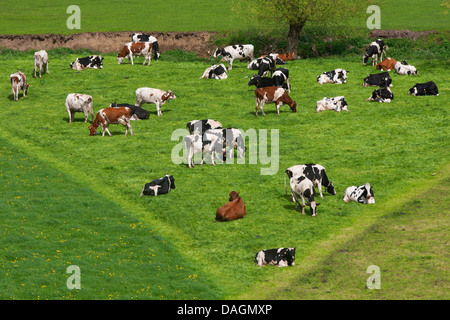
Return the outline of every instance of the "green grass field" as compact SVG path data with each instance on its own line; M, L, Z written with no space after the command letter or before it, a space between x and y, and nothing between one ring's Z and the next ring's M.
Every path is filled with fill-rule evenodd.
M358 57L298 60L287 64L291 74L292 96L298 103L297 114L282 106L281 115L276 116L274 104L266 106L266 117L254 117L254 93L247 83L253 72L238 62L226 81L197 80L209 63L168 53L149 67L116 63L115 55L106 55L103 69L78 72L67 68L70 62L86 53L59 49L50 51L50 73L37 80L31 77L33 52L24 53L5 51L1 56L0 73L6 76L21 68L28 76L30 85L28 96L16 102L9 99L10 86L5 80L0 86L3 93L0 160L1 176L1 299L224 299L259 297L271 279L292 279L323 264L321 259L335 251L348 230L356 237L402 204L413 200L416 195L410 191L431 186L441 175L431 176L438 171L447 177L449 157L448 128L448 81L439 60L410 60L419 70L420 75L408 77L392 74L395 100L389 104L364 102L374 89L361 87L362 79L375 70L370 66L363 67ZM179 140L171 141L174 129L183 129L189 120L213 118L227 126L247 129L279 129L279 171L274 175L260 175L260 168L269 168L269 164L250 164L248 153L245 164L188 167L171 162L171 152ZM95 112L115 101L134 103L134 91L141 86L171 89L178 98L163 106L163 117L157 117L154 105L144 106L151 112L150 119L132 123L134 136L125 137L123 126L112 126L112 137L90 136L82 114L77 114L75 123L69 125L64 103L67 93L76 92L93 95ZM319 163L325 166L339 194L320 199L319 217L301 216L284 192L283 173L288 166L310 162ZM282 246L296 246L296 266L289 268L256 267L253 261L256 251ZM226 223L214 223L215 210L226 202L231 190L239 191L247 207L245 219ZM347 185L372 183L376 196L376 205L345 204L341 198ZM155 198L139 196L144 183L170 173L176 178L176 188L168 195ZM323 97L344 95L349 104L350 113L314 112L315 103ZM338 67L350 70L348 83L344 85L320 85L315 82L317 74ZM439 85L439 97L413 97L407 95L408 89L417 82L424 82L432 79ZM66 288L66 267L74 264L81 268L81 290L72 291ZM360 282L349 282L344 290L357 293L352 298L380 298L364 290L366 275ZM423 298L445 297L445 286L438 286ZM401 298L403 290L391 288L388 298ZM442 211L439 216L443 224L448 224L448 211ZM285 298L317 297L293 294ZM442 273L430 274L437 282ZM431 249L434 244L430 241L423 250ZM438 253L430 259L442 259Z

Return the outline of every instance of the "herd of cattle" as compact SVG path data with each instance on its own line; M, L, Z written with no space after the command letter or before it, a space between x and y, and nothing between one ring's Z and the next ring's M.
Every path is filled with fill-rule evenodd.
M234 45L216 49L213 58L222 58L222 62L228 61L228 71L232 70L233 60L248 60L247 69L259 71L248 82L249 86L255 86L256 117L259 109L265 117L263 108L266 103L275 103L278 115L282 105L288 105L292 112L296 112L296 103L289 95L291 88L288 68L276 66L295 59L294 54L271 54L254 59L254 45ZM162 115L161 106L177 97L172 91L143 87L136 90L136 105L111 103L109 107L99 110L94 118L92 95L68 93L65 104L69 117L69 123L73 123L75 112L84 112L86 124L90 113L92 123L89 127L90 135L96 135L98 127L102 127L102 137L107 133L112 136L108 129L109 124L123 124L126 128L125 135L133 133L130 120L148 119L150 113L141 107L143 103L155 103L158 117ZM188 167L194 167L194 154L202 153L201 165L205 154L210 154L210 161L214 166L214 158L232 158L236 148L238 157L243 157L246 149L241 132L235 128L224 128L220 122L211 119L189 121L186 126L190 134L184 138ZM292 200L297 211L299 205L305 215L305 207L309 206L311 214L315 218L319 204L315 202L315 188L318 188L319 194L323 200L322 186L330 195L336 195L333 183L329 180L325 168L318 164L300 164L286 169L284 180L286 194L286 176L288 176ZM401 75L410 75L417 74L416 68L405 61L398 62L392 58L382 59L386 47L383 40L379 39L371 43L362 60L365 66L372 57L372 65L385 72L370 75L364 79L363 86L379 86L367 101L390 102L394 97L390 88L393 83L388 71L394 70ZM133 57L144 56L144 63L150 65L152 57L157 61L160 56L157 39L149 35L133 34L132 41L126 44L117 56L117 63L121 64L126 57L133 65ZM255 257L255 263L262 266L268 264L279 266L294 266L295 248L280 248L259 251ZM245 204L237 192L232 191L229 196L229 202L217 209L215 220L220 221L230 221L243 218L246 213ZM344 191L343 202L355 201L366 204L374 203L374 192L369 182L362 185L349 187ZM144 185L141 195L156 196L169 193L175 186L174 176L167 175ZM349 112L347 103L343 95L335 97L325 97L317 102L316 111L332 110L339 112L343 110ZM336 69L320 74L317 78L318 84L346 84L348 70L343 69ZM23 90L23 97L26 97L28 85L25 74L19 71L10 76L13 100L18 101L19 90ZM71 69L103 68L103 59L99 54L78 59L69 64ZM227 79L228 73L225 64L221 63L207 68L199 79ZM438 95L438 89L434 81L418 83L409 90L410 95ZM43 69L48 73L48 55L44 49L35 53L34 60L34 79L38 68L41 79Z

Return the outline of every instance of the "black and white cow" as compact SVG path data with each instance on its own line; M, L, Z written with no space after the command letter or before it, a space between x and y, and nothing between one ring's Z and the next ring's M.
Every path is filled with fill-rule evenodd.
M363 85L364 87L371 86L388 87L392 87L392 80L389 74L389 72L382 72L384 73L371 74L367 77L364 80Z
M259 64L258 75L261 76L267 75L270 71L271 76L273 76L273 72L274 74L276 68L276 64L275 60L272 56L268 55L260 60Z
M103 62L102 64L103 59L101 55L90 55L92 56L82 58L78 58L73 62L70 64L70 68L74 69L75 70L82 70L90 68L94 68L95 69L99 68L103 68Z
M260 60L261 62L262 58L258 58L253 60L252 60L248 63L247 68L250 70L259 70Z
M259 266L271 265L279 267L291 266L295 265L295 253L296 247L286 247L288 248L268 249L259 251L255 256L255 263Z
M363 64L366 65L369 60L369 58L372 58L372 65L375 66L378 62L378 58L381 62L383 59L383 54L384 50L387 50L387 46L385 46L384 42L382 39L378 39L371 43L367 51L363 56Z
M287 194L286 183L286 174L290 180L293 176L301 176L301 175L305 176L313 182L314 186L318 188L321 197L323 200L322 186L324 186L327 192L333 195L336 195L336 191L335 191L333 183L328 179L325 168L319 164L303 164L301 165L297 165L287 168L285 172L284 179L284 183L285 191Z
M302 208L302 214L305 215L305 209L304 211L306 205L310 206L310 211L312 216L315 217L317 214L317 208L319 205L319 203L316 203L314 199L315 193L314 185L312 181L303 175L299 176L295 176L290 179L290 185L291 189L292 199L295 203L295 210L297 210L299 204ZM300 198L302 202L300 205ZM304 202L306 198L306 203Z
M287 85L287 89L290 94L289 74L289 70L285 68L279 68L277 69L276 69L272 76L274 86L279 87L285 88ZM286 86L284 87L282 86L286 84Z
M378 101L381 103L389 103L394 99L394 95L391 90L388 87L386 88L375 89L372 93L371 97L366 100L367 101Z
M347 112L350 112L347 107L348 107L348 104L345 99L344 96L340 96L336 97L333 97L329 98L325 97L321 100L317 101L315 111L319 112L327 110L333 110L337 112L339 112L343 110Z
M149 183L146 183L143 188L141 193L140 196L147 195L152 196L156 196L169 193L172 189L175 189L174 177L171 175L166 175L163 177L155 180Z
M415 66L410 65L404 60L400 61L402 62L397 62L394 67L395 70L397 74L402 75L415 75L417 74L417 70Z
M346 83L347 77L347 73L350 72L344 69L340 68L339 69L335 69L331 71L327 72L323 72L322 74L317 77L317 82L320 84L331 83L342 84Z
M374 194L373 190L370 184L371 183L365 183L364 185L360 186L352 186L347 188L344 193L343 200L346 202L354 201L360 203L367 204L371 204L375 203Z
M135 42L148 42L152 43L152 49L154 52L154 59L155 61L159 59L160 55L159 51L159 47L157 39L153 36L140 33L135 33L137 34L132 34L132 41Z
M240 130L235 128L221 128L219 129L210 129L206 131L206 134L213 134L217 136L219 140L223 141L223 147L227 152L223 154L223 162L228 158L233 159L233 150L236 148L238 152L238 157L243 158L246 150L245 143L242 134Z
M205 70L203 74L199 79L205 78L208 79L219 79L219 80L223 79L227 79L228 75L227 76L227 71L224 64L220 64L218 65L213 65Z
M133 105L125 103L121 104L114 102L115 103L111 103L109 107L126 107L130 108L131 111L130 116L131 114L130 120L142 120L149 119L149 116L150 112L140 107Z
M208 153L210 154L211 165L215 165L214 159L218 154L223 155L223 147L224 141L214 134L210 134L206 132L203 136L199 134L196 134L185 136L184 140L185 144L186 155L189 168L195 167L194 160L194 155L197 153L202 153L201 161L200 165L203 165L205 158L205 154Z
M430 82L422 83L416 83L413 87L409 89L409 95L417 96L421 96L434 95L439 96L439 93L438 88L434 81L428 81Z
M216 48L216 49L213 55L214 58L218 57L222 57L222 61L229 61L229 65L228 70L232 70L232 64L234 59L240 60L249 59L249 61L253 60L254 54L254 46L250 44L244 45L232 45L222 48Z
M215 120L211 119L205 119L203 120L195 120L189 121L186 125L186 127L191 135L195 134L199 134L203 136L206 131L212 129L221 129L223 125L219 122Z

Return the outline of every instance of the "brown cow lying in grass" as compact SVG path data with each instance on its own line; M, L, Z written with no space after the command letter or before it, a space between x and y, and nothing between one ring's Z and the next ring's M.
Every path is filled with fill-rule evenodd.
M217 210L215 219L218 221L230 221L238 219L243 218L246 213L245 205L242 199L237 192L233 191L230 194L229 202L224 205Z

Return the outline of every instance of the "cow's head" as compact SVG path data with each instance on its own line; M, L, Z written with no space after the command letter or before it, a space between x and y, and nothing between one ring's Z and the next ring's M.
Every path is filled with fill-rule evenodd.
M326 189L328 193L333 194L331 195L336 195L336 191L335 190L332 182L330 182L327 187Z
M118 55L117 60L117 62L119 65L123 63L124 58L123 57L119 57Z
M296 106L297 106L296 101L293 101L290 105L290 110L295 113L297 111Z
M24 95L28 94L27 93L28 88L30 85L31 84L26 84L23 90L24 91Z
M214 51L213 57L215 58L225 55L225 50L222 48L216 48L215 53Z
M254 75L254 77L253 75L248 83L249 86L254 85L256 86L258 83L259 78L260 80L260 76L258 75Z
M232 191L229 195L229 200L230 202L238 198L239 198L239 193L235 192L237 191Z
M170 183L170 187L171 189L175 189L176 188L175 185L174 180L175 180L173 176L169 176Z
M364 54L363 57L363 64L366 65L368 63L369 59L369 55L368 54Z
M176 99L176 97L172 91L170 90L169 90L164 94L163 94L161 98L163 100L161 101L165 101L169 102L170 99Z
M417 86L415 86L411 88L410 87L408 95L412 95L416 96L418 91L417 88Z
M91 125L88 127L90 131L90 136L92 136L96 134L97 134L97 128L94 128L93 125Z
M104 58L100 55L97 56L96 55L92 62L94 64L92 65L97 65L99 69L100 68L103 68L103 62L102 64L103 59Z
M317 214L317 207L321 204L319 203L314 202L316 201L311 201L308 205L310 206L310 210L312 217L315 217Z

